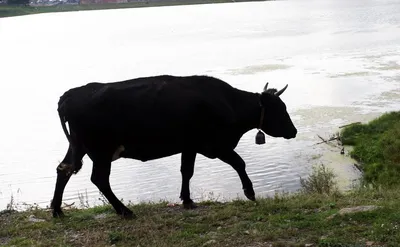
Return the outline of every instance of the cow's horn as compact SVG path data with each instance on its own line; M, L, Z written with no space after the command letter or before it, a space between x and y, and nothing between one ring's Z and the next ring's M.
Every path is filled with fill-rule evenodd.
M279 91L274 94L278 96L279 96L287 89L288 85L288 83L286 86Z
M264 87L263 91L265 92L267 90L269 82L268 84L268 81Z

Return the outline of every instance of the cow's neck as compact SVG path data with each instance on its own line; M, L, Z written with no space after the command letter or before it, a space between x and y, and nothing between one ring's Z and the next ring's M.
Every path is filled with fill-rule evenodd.
M243 95L242 94L241 100L236 106L237 110L236 111L240 120L238 126L237 126L242 135L247 132L255 128L259 127L261 118L262 108L260 104L260 95L256 93L251 93L242 91Z

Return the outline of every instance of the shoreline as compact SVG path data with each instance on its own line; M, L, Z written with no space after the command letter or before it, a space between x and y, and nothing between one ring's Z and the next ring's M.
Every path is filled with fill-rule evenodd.
M66 12L77 11L99 10L118 9L134 8L157 7L173 6L192 5L212 4L225 3L255 2L274 1L272 0L175 0L155 1L149 0L147 1L139 2L117 3L110 3L88 4L61 4L53 6L17 6L2 4L0 4L0 18L21 16L26 15L46 13Z

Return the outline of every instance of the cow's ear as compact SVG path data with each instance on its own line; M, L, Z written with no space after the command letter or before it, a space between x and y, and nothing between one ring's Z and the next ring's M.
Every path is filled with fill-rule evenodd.
M264 94L268 94L273 95L278 92L278 90L274 88L271 88L266 90L262 93Z
M266 91L261 93L260 100L261 105L264 107L265 107L271 104L272 99L274 94L269 91L274 89L269 89Z

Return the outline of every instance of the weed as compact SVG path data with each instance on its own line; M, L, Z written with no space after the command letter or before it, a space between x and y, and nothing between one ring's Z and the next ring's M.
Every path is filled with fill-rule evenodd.
M87 190L85 190L85 194L82 193L82 194L78 192L78 198L80 203L80 207L85 208L90 208L89 199L87 192Z
M335 180L336 175L333 172L333 171L322 164L323 165L317 166L313 166L312 172L307 179L300 178L300 182L303 193L311 193L326 194L330 195L338 192L337 184Z
M123 234L120 232L116 231L112 231L111 233L110 231L108 235L109 239L109 240L111 244L114 244L123 239Z
M110 205L107 199L102 192L99 191L100 198L99 196L98 200L102 202L103 206Z
M11 194L11 198L9 203L7 204L6 209L8 211L12 211L16 209L16 205L14 200L14 196L12 195Z

